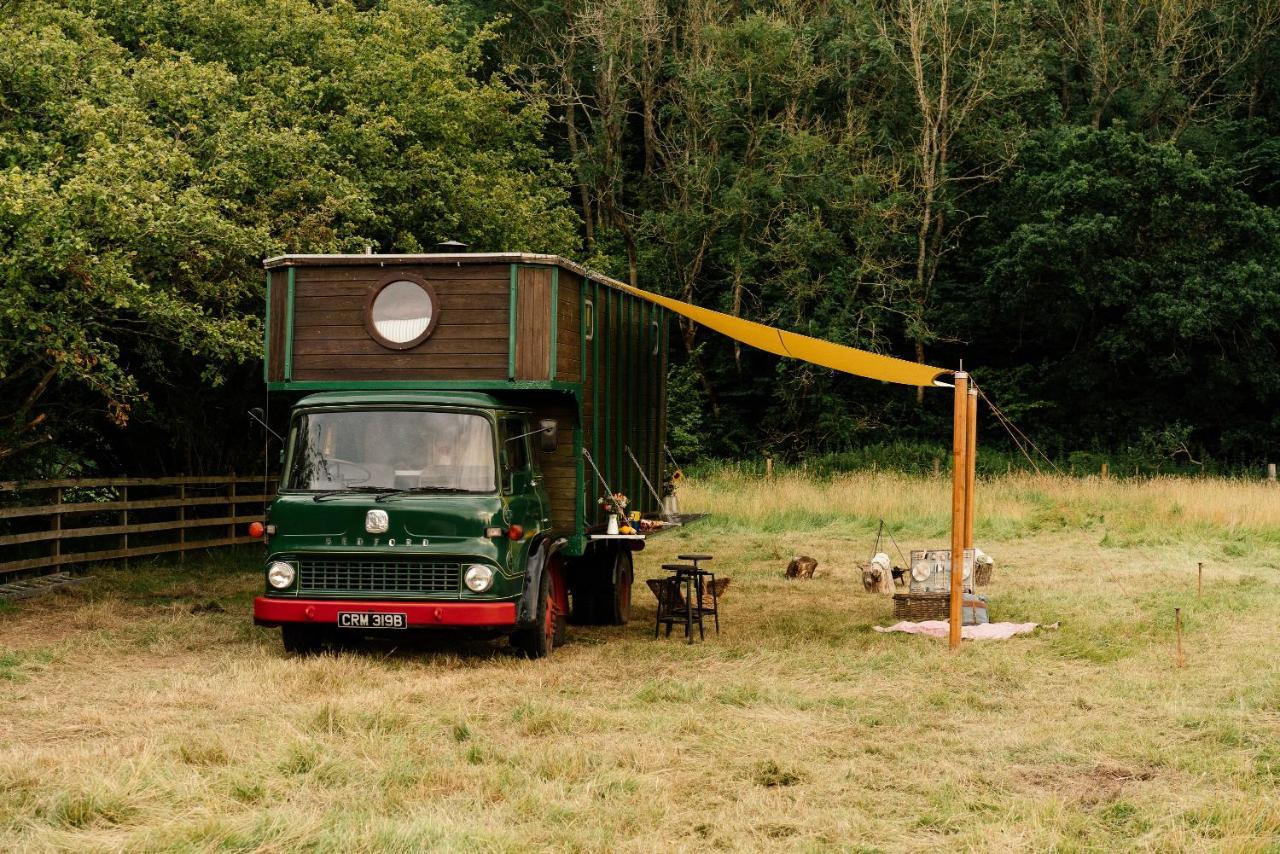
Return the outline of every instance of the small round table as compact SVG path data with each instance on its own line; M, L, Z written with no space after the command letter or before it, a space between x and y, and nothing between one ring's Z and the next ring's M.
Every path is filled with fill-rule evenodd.
M692 643L693 622L697 622L700 639L706 640L703 617L709 615L714 617L716 633L719 634L718 611L718 598L714 573L699 566L699 562L714 559L710 554L681 554L678 559L692 563L664 564L662 568L674 574L667 582L667 595L660 597L655 626L655 639L662 624L666 624L668 637L673 625L678 622L684 622L688 642ZM709 608L704 600L709 578L712 602ZM681 585L684 589L683 608L679 602Z

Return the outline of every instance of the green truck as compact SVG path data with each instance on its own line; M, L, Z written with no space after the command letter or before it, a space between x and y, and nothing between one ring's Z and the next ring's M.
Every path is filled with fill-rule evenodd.
M614 281L555 255L466 252L410 255L290 255L268 259L264 372L271 406L291 406L278 490L263 522L252 527L265 540L264 591L253 603L256 624L280 627L286 650L307 654L344 635L393 634L422 629L508 637L528 657L545 657L563 638L567 623L621 624L630 618L633 551L643 548L644 534L627 527L634 513L649 519L660 513L664 467L668 317L665 309L621 290Z

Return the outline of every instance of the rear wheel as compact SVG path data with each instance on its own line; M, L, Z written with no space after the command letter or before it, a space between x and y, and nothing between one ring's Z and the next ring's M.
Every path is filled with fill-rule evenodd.
M291 654L304 656L317 654L323 648L324 636L322 629L316 626L290 623L285 623L281 628L282 642L285 650Z
M631 554L629 550L613 548L607 549L602 548L582 559L574 568L573 605L572 618L574 623L582 625L623 625L629 621L631 610L631 594L634 576Z
M631 614L631 597L634 578L633 563L630 550L621 550L617 553L607 587L603 594L600 604L601 609L608 618L608 624L624 625L629 622Z

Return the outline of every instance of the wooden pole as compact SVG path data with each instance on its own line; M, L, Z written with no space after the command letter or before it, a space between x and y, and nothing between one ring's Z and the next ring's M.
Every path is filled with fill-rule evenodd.
M963 553L965 545L965 519L967 472L968 375L962 371L955 373L955 392L953 410L953 445L951 558L949 624L949 644L951 649L958 649L961 641L963 579Z
M1197 588L1197 597L1202 597L1203 562L1199 562L1198 565Z
M974 534L975 512L974 508L976 477L976 432L978 397L976 386L968 389L967 400L966 425L966 476L965 499L965 550L973 549L975 545Z
M1176 638L1176 666L1180 668L1185 667L1185 659L1182 648L1182 621L1180 608L1175 608Z

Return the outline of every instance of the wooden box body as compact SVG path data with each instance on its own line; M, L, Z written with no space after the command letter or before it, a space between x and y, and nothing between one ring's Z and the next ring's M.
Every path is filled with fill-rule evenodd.
M612 490L627 494L631 509L653 514L661 509L643 477L660 493L664 469L668 311L620 289L614 281L557 256L514 253L450 255L294 255L268 259L264 375L270 391L407 388L480 390L533 409L536 417L556 417L562 438L557 453L538 457L551 499L553 525L581 543L586 533L606 520L596 501L604 491L581 452L588 450ZM400 277L427 283L436 300L436 313L430 333L412 348L390 348L375 338L366 322L371 300L380 287Z

